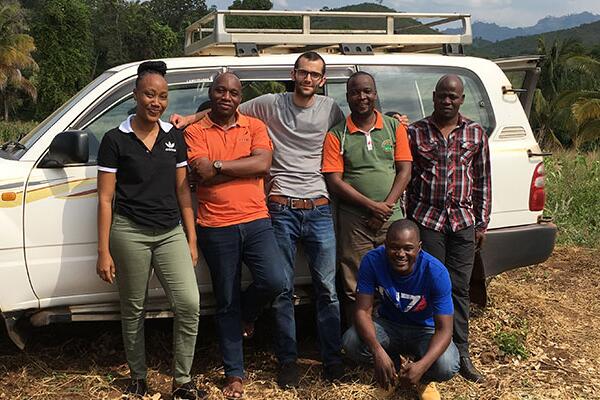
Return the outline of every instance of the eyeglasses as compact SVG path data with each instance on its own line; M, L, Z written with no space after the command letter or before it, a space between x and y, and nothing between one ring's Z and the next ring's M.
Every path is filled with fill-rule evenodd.
M311 79L316 81L322 79L324 75L321 73L312 71L308 71L303 69L294 69L294 70L296 74L299 79L305 79L309 75Z

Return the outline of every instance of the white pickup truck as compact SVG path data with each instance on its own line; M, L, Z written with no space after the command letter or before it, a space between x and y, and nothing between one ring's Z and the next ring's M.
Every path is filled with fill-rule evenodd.
M449 43L461 46L471 40L469 15L437 14L439 20L461 20L466 31L457 35L412 35L394 33L394 20L401 18L420 18L417 14L376 14L387 19L387 32L357 32L358 37L347 30L340 34L310 30L310 18L324 15L318 12L289 13L279 12L273 15L299 15L305 23L300 31L276 33L228 31L223 16L233 11L217 11L188 29L186 52L207 55L168 59L169 107L166 113L191 114L205 100L212 78L221 71L233 71L241 78L245 100L266 92L283 91L290 87L290 69L304 45L322 49L327 65L327 78L324 93L335 98L346 112L345 83L348 76L358 70L367 71L375 77L378 88L379 108L384 111L401 111L414 121L432 113L432 89L441 75L453 72L464 80L466 99L461 112L482 125L488 133L491 153L493 205L488 237L481 253L483 262L476 275L485 278L513 268L539 263L548 258L554 247L556 227L542 217L544 194L543 155L532 133L526 113L539 70L536 57L495 62L472 57L410 52L386 52L388 48L419 50L419 46ZM119 319L117 287L99 280L95 269L97 250L96 217L96 156L102 135L125 119L135 109L132 94L138 63L130 63L106 71L16 143L5 144L0 152L0 310L11 338L22 349L25 344L24 335L27 325L41 326L56 322ZM158 281L153 278L149 288L148 317L169 316L168 304ZM208 270L202 260L197 269L202 313L211 313L214 303ZM298 302L310 299L310 275L300 255L296 281ZM508 70L524 70L527 93L515 88L498 65ZM372 14L328 13L328 17L376 18ZM337 54L329 54L333 45L352 41L361 43L370 42L375 45L340 45ZM211 34L203 37L201 24L212 23ZM217 55L227 50L237 50L237 56ZM285 47L273 51L275 43L286 43ZM247 41L259 44L248 48Z

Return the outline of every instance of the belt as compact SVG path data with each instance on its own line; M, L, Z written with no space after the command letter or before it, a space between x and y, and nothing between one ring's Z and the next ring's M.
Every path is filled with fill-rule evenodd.
M313 199L307 198L309 199L295 198L278 195L269 196L268 200L272 202L287 206L292 209L314 209L315 207L329 204L329 200L325 197L321 197Z

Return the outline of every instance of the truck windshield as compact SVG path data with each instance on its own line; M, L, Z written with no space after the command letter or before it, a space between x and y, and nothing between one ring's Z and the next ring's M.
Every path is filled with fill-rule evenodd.
M93 91L98 86L116 72L106 71L95 79L49 116L26 135L19 140L19 143L23 146L12 146L12 157L18 159L42 136L44 135L46 131L68 111L72 106L76 104L89 93Z

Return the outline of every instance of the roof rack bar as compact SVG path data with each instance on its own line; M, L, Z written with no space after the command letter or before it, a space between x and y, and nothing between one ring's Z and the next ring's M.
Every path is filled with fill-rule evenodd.
M403 13L306 11L218 10L210 13L186 28L184 50L186 55L199 55L224 54L237 43L255 43L259 51L267 49L272 52L281 47L299 49L304 47L321 48L337 47L342 43L370 43L376 48L399 51L404 48L416 51L438 48L447 43L464 45L472 43L472 34L469 14L447 13ZM275 17L297 18L296 28L244 28L227 26L228 16L247 17L263 17L262 22ZM410 29L435 27L461 20L463 32L458 34L446 34L434 31L425 33L402 33ZM434 19L434 21L416 24L406 27L395 27L398 20ZM343 26L362 26L362 29L330 28L326 23L343 17ZM379 19L384 23L383 28L365 29L364 24L364 19Z

